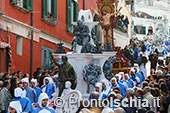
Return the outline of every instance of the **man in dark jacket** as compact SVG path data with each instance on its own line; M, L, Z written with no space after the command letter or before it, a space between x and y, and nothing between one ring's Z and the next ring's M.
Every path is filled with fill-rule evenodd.
M157 53L155 51L154 54L150 56L149 55L149 59L151 63L151 69L155 69L156 70L158 59Z
M3 89L0 91L0 113L6 113L8 108L8 106L10 102L12 99L12 97L9 90L11 86L9 81L5 81L3 85Z

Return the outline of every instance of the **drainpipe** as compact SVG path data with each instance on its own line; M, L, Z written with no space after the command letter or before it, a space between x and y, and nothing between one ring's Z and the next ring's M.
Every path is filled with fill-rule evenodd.
M31 31L31 49L30 62L30 81L32 79L33 67L33 29ZM33 27L33 2L32 0L32 5L31 18L31 26Z
M85 10L85 0L83 0L83 10Z

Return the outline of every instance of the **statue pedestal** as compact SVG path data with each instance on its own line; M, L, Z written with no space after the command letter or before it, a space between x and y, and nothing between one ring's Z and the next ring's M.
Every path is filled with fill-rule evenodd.
M64 54L53 54L54 58L61 58L62 55L66 55L68 58L68 62L73 66L75 71L77 75L77 85L76 89L80 91L83 94L87 94L87 84L83 79L83 77L82 72L85 66L95 60L98 62L101 67L102 73L101 78L100 76L100 80L105 79L105 77L103 73L103 66L106 60L111 56L115 56L116 54L116 52L103 52L103 54L98 54L84 53L80 53L68 54L70 53ZM91 84L90 86L90 92L95 90L94 89L94 88Z

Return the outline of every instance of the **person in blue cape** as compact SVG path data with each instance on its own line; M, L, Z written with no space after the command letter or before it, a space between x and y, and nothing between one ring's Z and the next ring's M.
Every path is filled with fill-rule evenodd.
M137 59L140 52L140 51L137 46L135 50L134 49L136 59Z
M115 77L117 81L117 83L119 86L120 91L122 96L125 97L126 95L126 87L121 83L120 82L121 75L117 74L116 73Z
M140 84L139 82L138 86L145 80L144 76L140 73L138 68L136 67L134 67L136 77L137 76L140 80Z
M49 102L49 98L47 94L45 93L41 93L39 97L38 102L39 106L38 107L33 109L31 113L55 113L54 109L48 107Z
M38 101L39 96L42 92L40 88L37 87L37 79L32 79L31 82L31 87L35 90L37 98Z
M104 79L101 81L102 85L101 98L102 100L106 98L107 98L109 90L110 90L109 81L105 79Z
M165 40L165 45L168 46L169 45L168 40Z
M137 63L138 63L143 55L143 52L140 52L140 54L138 58L137 59Z
M124 76L124 79L129 82L129 88L133 88L134 84L132 80L130 78L127 72Z
M102 83L96 83L95 87L95 91L99 93L99 99L102 99L101 95L102 87ZM94 91L92 92L91 92L88 100L90 101L91 100L91 96Z
M109 97L109 95L113 90L114 87L118 87L120 90L120 87L117 82L117 79L113 77L110 82L111 84L110 91L109 89L108 95Z
M135 74L140 80L140 85L144 80L145 82L145 78L142 72L140 71L139 66L140 65L136 64L134 66Z
M133 87L136 86L138 86L140 83L140 79L135 75L135 71L133 67L130 72L130 76L129 74L131 80L133 81Z
M24 97L24 95L23 90L21 88L17 88L15 89L14 90L14 94L15 98L10 102L15 101L19 101L21 105L22 109L22 112L31 112L33 108L30 100L28 99L30 98Z
M42 92L47 94L49 97L50 100L52 98L52 94L55 92L55 88L53 84L53 81L51 77L45 77L44 80L44 84L41 88Z
M146 48L145 55L147 59L149 59L150 51L150 47L148 43L146 46Z
M119 75L121 75L120 82L121 83L127 88L125 89L130 88L130 85L128 81L124 79L124 72L119 72Z
M164 61L166 58L167 56L168 58L168 52L165 48L163 51L163 55Z
M22 113L22 107L19 101L14 101L10 102L8 109L8 112L11 113Z
M22 81L23 88L22 88L24 91L26 95L26 98L27 96L30 100L32 104L36 104L37 103L37 99L35 90L30 87L29 86L29 79L27 78L23 78Z
M145 78L144 74L140 69L139 65L136 63L135 62L134 67L135 67L139 69L139 71L138 69L139 73L141 73L144 77Z

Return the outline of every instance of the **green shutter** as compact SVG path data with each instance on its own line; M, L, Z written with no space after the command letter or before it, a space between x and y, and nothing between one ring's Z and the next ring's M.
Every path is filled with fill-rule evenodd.
M78 2L74 2L74 10L73 21L76 22L77 22L78 18L79 10L79 3Z
M137 28L138 27L134 26L134 32L138 33L137 32Z
M71 27L71 18L72 10L71 6L72 0L67 0L67 31L71 31L72 30Z
M27 4L27 0L23 0L23 8L27 9L28 8Z
M11 0L11 2L16 3L17 3L17 0Z
M32 4L33 0L27 0L27 9L30 11L32 11L32 9L33 5L32 7L33 3Z
M51 13L53 14L54 18L54 23L57 24L57 0L51 0Z
M146 27L142 27L142 34L146 34Z
M43 0L43 12L42 16L43 18L47 18L48 17L47 8L47 0Z

